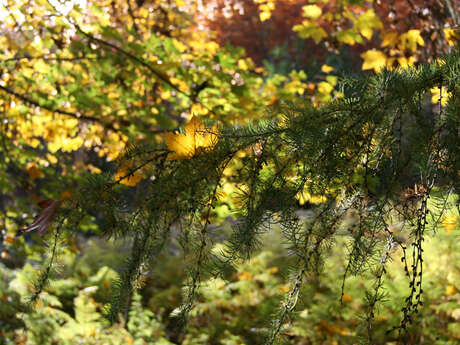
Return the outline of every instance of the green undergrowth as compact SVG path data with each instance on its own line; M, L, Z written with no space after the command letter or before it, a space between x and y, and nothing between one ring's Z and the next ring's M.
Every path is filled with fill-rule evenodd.
M222 278L209 278L202 284L185 333L176 333L171 318L182 303L180 287L186 277L181 254L160 256L155 269L143 278L143 287L130 298L128 312L120 318L120 322L111 325L103 316L105 307L110 301L112 283L120 275L115 270L127 254L124 243L90 240L80 245L80 251L68 249L61 256L59 273L53 278L32 309L26 310L23 303L31 293L33 279L37 273L34 261L28 261L20 270L0 266L0 344L63 344L185 344L220 344L225 345L262 344L280 303L289 291L288 279L293 258L287 256L279 232L275 230L264 238L264 250L259 252L248 261L239 263ZM359 344L361 340L358 335L363 334L369 325L366 319L367 299L374 289L372 264L359 275L349 275L343 284L350 238L345 230L328 253L330 259L320 268L324 274L311 274L306 277L291 318L281 329L281 342L287 344ZM460 337L460 254L459 230L440 227L435 237L427 237L424 249L426 259L423 278L423 306L402 341L406 344L458 344ZM375 344L398 344L396 332L388 332L401 321L401 308L409 291L400 252L396 250L387 266L382 290L385 295L377 306L372 325ZM218 254L221 248L217 244L213 251Z

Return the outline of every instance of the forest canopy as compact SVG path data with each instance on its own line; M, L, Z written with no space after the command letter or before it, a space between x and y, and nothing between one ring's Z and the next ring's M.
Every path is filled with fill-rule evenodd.
M398 1L395 5L378 1L291 1L273 0L189 1L171 0L101 1L1 0L0 5L0 107L1 115L0 204L2 237L0 270L6 279L0 286L0 297L10 303L0 310L5 344L92 343L110 342L198 344L353 343L373 344L420 343L420 338L441 339L448 345L460 339L459 317L458 247L449 247L450 271L438 286L429 261L436 261L436 247L426 247L426 242L452 245L460 227L460 110L459 10L454 1ZM357 315L324 316L313 305L323 298L329 309L351 307ZM124 257L94 265L89 253L100 258L107 245ZM388 299L392 301L391 317L378 315ZM430 321L430 337L413 327ZM207 319L216 313L229 321L214 325ZM245 307L258 316L251 327ZM426 321L429 308L437 309L437 318ZM357 276L364 291L358 299ZM37 320L50 311L43 326Z

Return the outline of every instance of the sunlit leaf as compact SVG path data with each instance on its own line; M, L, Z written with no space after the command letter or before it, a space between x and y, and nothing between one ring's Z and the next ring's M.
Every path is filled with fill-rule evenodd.
M316 5L307 5L302 7L303 12L302 15L304 17L310 18L310 19L314 20L320 17L322 13L322 11L320 7Z
M271 13L269 12L261 12L259 15L260 22L261 20L262 22L267 20L271 17Z
M448 215L443 218L441 224L445 230L447 234L450 234L452 231L453 230L460 226L460 220L457 216L453 215Z
M322 64L321 71L323 71L321 72L328 73L334 70L334 68L333 67L326 64L324 64L323 66Z
M419 30L412 29L405 33L400 36L400 41L399 48L402 50L410 49L409 50L415 53L417 50L417 45L424 46L424 41L421 35Z
M189 159L198 154L204 150L212 148L217 142L217 130L214 128L209 132L196 116L193 116L190 121L185 127L185 134L178 134L167 132L165 134L165 138L166 144L169 150L174 152L167 157L173 160L185 159Z
M450 46L456 45L455 44L460 37L460 33L458 29L456 30L455 30L451 28L444 28L443 30L445 39L448 43L449 47Z
M441 103L441 106L446 106L449 98L451 95L451 93L447 91L447 89L443 86L441 89L438 87L431 88L430 91L432 95L432 99L431 100L433 104Z
M354 28L364 37L369 40L372 38L373 32L375 30L383 28L383 25L379 18L375 13L374 10L370 9L357 18L354 23Z
M456 287L452 285L448 285L445 290L445 294L449 296L453 295L457 293L457 291Z
M129 186L134 186L138 183L143 179L143 177L139 172L135 171L136 172L131 172L132 168L133 170L132 164L123 164L117 171L114 177L114 180L124 185Z
M383 52L376 50L369 50L361 54L362 59L363 58L364 62L362 66L363 71L364 70L368 70L372 69L376 72L378 73L382 68L386 66L386 56Z
M317 45L323 38L327 37L327 34L325 30L320 26L318 24L307 21L303 21L301 25L296 25L293 27L293 31L298 32L299 36L300 37L305 39L311 37L315 42Z

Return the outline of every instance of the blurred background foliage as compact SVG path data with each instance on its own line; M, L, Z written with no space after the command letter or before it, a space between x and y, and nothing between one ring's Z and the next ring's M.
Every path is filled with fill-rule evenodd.
M62 253L60 274L54 277L33 311L21 310L21 303L30 295L35 268L32 259L21 268L12 269L1 263L0 303L0 326L3 344L229 344L260 344L280 301L289 289L285 279L290 273L290 259L282 245L280 233L276 230L264 237L264 250L248 261L237 265L234 270L227 272L227 280L212 278L203 282L198 294L197 303L191 314L186 335L180 338L170 327L170 315L181 302L180 286L185 276L181 254L161 256L155 269L145 277L145 286L133 295L129 311L117 324L110 325L102 315L104 307L110 300L111 284L124 257L129 254L126 244L120 242L81 238L77 250L71 248ZM347 255L347 238L345 234L330 251L331 260L324 266L322 275L310 275L302 288L294 319L283 327L281 332L285 344L358 344L362 330L366 293L372 293L372 276L365 274L347 278L343 298L340 302L342 280L346 264L344 259ZM424 270L424 306L403 340L405 344L457 344L460 338L460 295L458 283L460 279L460 244L446 228L439 228L436 236L429 239L425 247L427 261ZM408 293L402 264L398 259L401 253L397 252L394 260L388 267L388 275L384 282L384 291L387 295L386 301L380 304L374 327L374 344L397 344L397 337L386 332L399 323L401 306Z
M458 39L459 7L454 0L361 1L249 0L184 1L180 0L88 0L84 1L0 0L0 140L0 228L2 233L0 271L0 344L258 344L288 288L285 283L290 274L290 258L284 252L276 231L265 239L264 251L227 273L228 280L210 279L203 285L185 337L176 335L168 317L180 305L185 266L178 248L170 247L169 255L160 256L158 265L145 279L144 287L132 297L129 310L120 323L109 325L102 315L109 300L111 285L127 252L128 243L99 240L101 220L97 216L84 218L78 234L66 234L66 245L58 248L61 266L32 311L23 307L50 239L31 234L16 238L16 232L30 224L39 200L71 194L88 175L121 169L116 160L130 144L163 143L165 130L175 130L187 123L193 113L207 123L240 126L256 119L276 117L284 102L310 101L317 106L343 96L338 77L355 72L377 73L383 68L406 68L421 62L428 62L451 50ZM342 280L348 253L346 236L331 249L330 258L321 275L311 277L300 293L297 316L282 329L283 341L292 344L358 344L366 291L373 289L366 275L348 278L340 304ZM457 344L460 340L460 292L459 209L448 209L441 226L427 244L424 272L425 305L405 340L406 344ZM401 264L395 259L383 284L390 298L380 306L375 327L375 344L397 344L394 335L384 333L399 321L401 306L408 292ZM299 212L311 212L322 196L300 195ZM445 105L448 95L444 89L432 89L433 108ZM216 209L215 222L231 221L227 208ZM238 186L228 184L223 196L229 204ZM243 164L239 156L228 169L238 170Z

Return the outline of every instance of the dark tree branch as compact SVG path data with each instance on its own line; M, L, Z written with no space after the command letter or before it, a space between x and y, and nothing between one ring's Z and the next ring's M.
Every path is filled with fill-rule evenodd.
M21 55L22 56L17 56L10 58L4 59L0 59L0 62L4 63L5 62L13 61L28 60L38 60L40 59L44 61L78 61L87 59L88 60L94 60L103 59L106 57L72 57L64 58L64 57L41 55L37 56Z
M190 98L192 96L181 90L170 81L168 77L140 58L113 44L104 40L97 38L90 34L82 30L78 24L74 24L77 30L89 39L93 41L111 48L126 56L132 60L138 63L146 68L159 79L161 80L178 92Z
M97 38L90 34L82 30L78 24L73 24L78 31L89 39L93 41L111 48L126 56L130 59L138 63L146 68L154 75L159 79L167 84L180 94L184 95L193 102L197 101L206 109L211 113L216 113L209 108L197 99L197 95L190 94L181 90L169 80L169 79L163 72L159 71L142 59L123 49L111 43L101 39ZM205 87L208 85L206 83Z
M92 122L96 122L104 126L104 128L109 129L115 131L119 131L111 123L107 123L102 121L98 118L86 115L81 115L77 113L66 111L67 110L54 109L45 105L42 105L38 102L7 87L0 85L0 89L9 94L14 96L27 103L34 106L56 113L72 117L80 120L84 120Z

